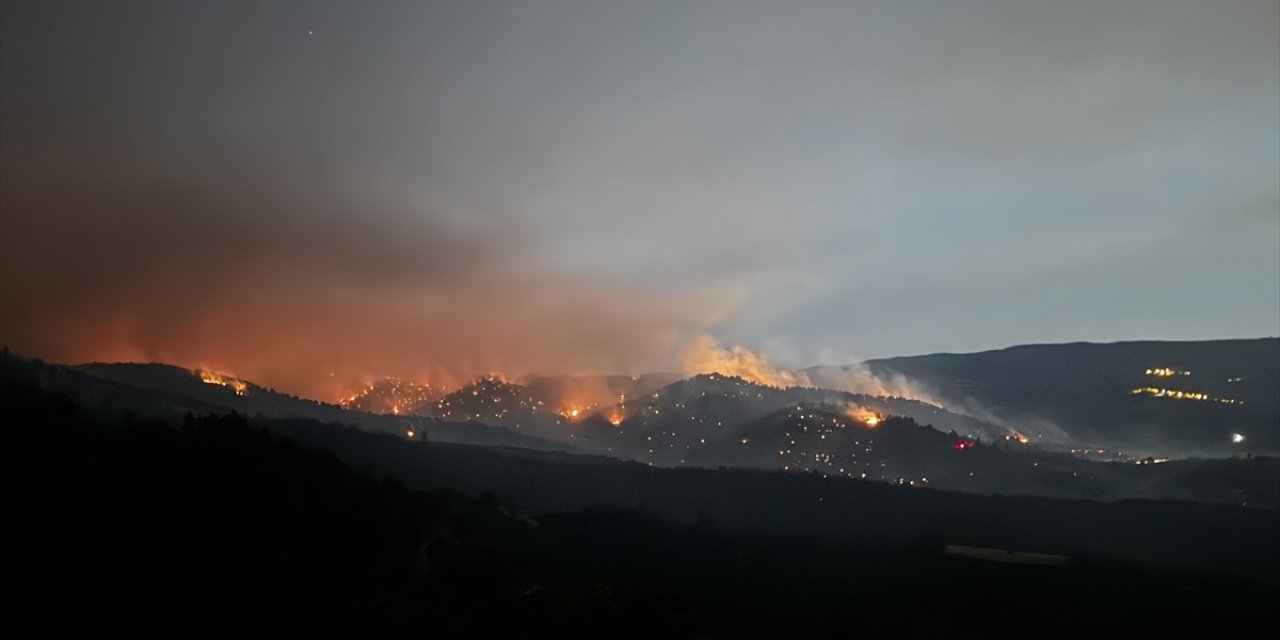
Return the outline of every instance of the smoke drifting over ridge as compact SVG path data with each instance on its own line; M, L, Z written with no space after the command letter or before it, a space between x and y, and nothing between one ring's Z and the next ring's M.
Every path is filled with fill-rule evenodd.
M725 346L709 334L701 334L690 340L684 347L682 353L682 370L684 374L717 373L740 377L748 381L775 387L817 387L867 395L903 397L942 406L947 406L921 385L897 374L887 378L875 375L865 364L855 364L838 367L817 367L801 371L788 371L772 366L764 355L739 345Z
M714 297L655 292L554 270L531 247L532 232L517 227L460 229L441 220L384 211L369 215L377 204L333 201L257 189L243 183L227 189L188 188L120 177L97 189L49 179L6 180L0 191L5 212L0 339L17 352L59 361L159 361L214 368L295 393L331 400L353 384L384 375L450 384L489 370L515 375L531 371L637 373L668 368L682 331L716 319ZM396 214L414 221L393 230L377 223Z
M956 410L952 403L941 397L932 389L927 386L897 373L887 376L878 375L872 372L869 367L862 363L839 366L814 367L800 372L812 386L877 396L890 396L912 399Z
M724 375L740 377L751 382L781 388L797 386L809 386L808 376L778 369L770 365L764 356L737 345L726 347L709 334L702 334L694 337L684 348L681 359L682 371L687 375L694 375L704 373L719 373Z

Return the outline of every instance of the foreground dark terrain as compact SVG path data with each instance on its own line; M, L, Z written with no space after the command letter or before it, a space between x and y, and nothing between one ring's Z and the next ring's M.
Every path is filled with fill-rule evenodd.
M238 415L188 417L178 425L124 416L107 417L21 380L6 379L0 399L14 479L9 511L13 580L23 588L15 609L49 635L78 630L124 630L131 635L270 634L370 637L517 636L552 633L613 637L792 636L810 631L877 637L1057 637L1196 628L1227 634L1275 627L1280 523L1276 510L1142 500L1110 503L966 495L801 474L656 469L640 464L517 449L423 443L300 419L247 419Z

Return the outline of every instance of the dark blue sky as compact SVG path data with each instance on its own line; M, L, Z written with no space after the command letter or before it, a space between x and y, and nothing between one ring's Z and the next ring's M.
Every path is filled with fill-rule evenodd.
M316 375L462 375L488 370L638 371L675 368L683 345L705 332L791 367L920 352L977 350L1033 342L1242 337L1280 334L1280 4L1274 2L745 2L733 2L3 3L2 33L0 339L22 352L58 359L160 359L219 366L310 391Z

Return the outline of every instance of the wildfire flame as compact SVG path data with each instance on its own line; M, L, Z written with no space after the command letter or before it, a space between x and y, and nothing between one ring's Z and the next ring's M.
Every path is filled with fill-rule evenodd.
M802 387L820 387L876 396L902 397L940 406L947 406L942 399L935 397L921 386L899 374L880 376L874 373L864 364L840 368L838 372L829 371L810 374L779 369L770 364L765 356L738 345L724 346L711 335L702 334L689 341L683 350L681 357L682 371L686 375L717 373L739 377L749 382L777 388Z
M593 411L599 408L599 403L590 401L584 401L580 398L566 400L562 398L565 408L559 411L560 416L571 421L576 421L586 417Z
M848 406L845 412L847 416L864 424L869 428L875 428L883 420L883 416L866 407L855 405Z
M572 422L575 422L587 415L585 410L575 406L571 406L558 412L561 417Z
M196 371L202 382L232 388L237 395L242 396L248 395L247 383L236 378L209 370L200 369Z

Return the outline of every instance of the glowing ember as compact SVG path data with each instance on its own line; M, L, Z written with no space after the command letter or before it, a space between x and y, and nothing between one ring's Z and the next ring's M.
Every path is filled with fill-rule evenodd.
M202 382L232 388L237 395L243 396L247 396L247 383L233 377L208 370L198 370L197 372Z
M969 449L973 447L975 443L974 441L965 439L966 440L960 440L954 443L952 448L958 451L963 451Z

